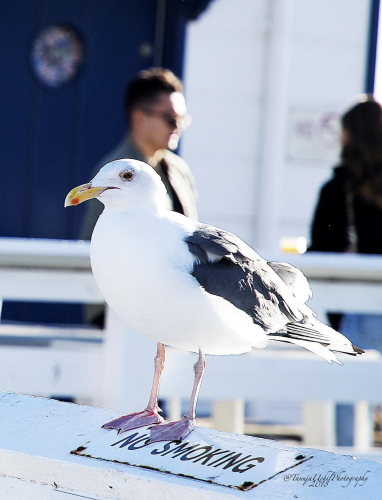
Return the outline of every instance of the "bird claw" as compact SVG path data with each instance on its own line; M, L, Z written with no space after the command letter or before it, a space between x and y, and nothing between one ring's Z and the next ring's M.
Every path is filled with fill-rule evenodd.
M195 419L184 417L181 420L173 422L166 423L162 423L151 428L150 431L150 443L161 441L178 441L180 442L184 439L191 433L195 426Z
M111 429L117 429L119 434L135 428L144 427L151 425L159 424L165 421L156 411L145 410L141 412L132 413L127 415L122 416L103 425L102 428L110 430Z

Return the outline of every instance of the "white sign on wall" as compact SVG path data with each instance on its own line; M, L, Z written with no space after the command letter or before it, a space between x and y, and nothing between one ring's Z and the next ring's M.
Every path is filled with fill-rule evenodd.
M323 111L300 109L294 109L289 116L288 126L289 132L288 137L287 154L289 158L294 159L310 160L329 161L333 163L337 162L339 158L340 148L340 136L341 130L339 113L334 111Z

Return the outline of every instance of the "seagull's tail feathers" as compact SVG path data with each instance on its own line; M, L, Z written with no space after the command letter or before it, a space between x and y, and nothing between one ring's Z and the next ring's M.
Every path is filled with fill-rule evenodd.
M334 362L342 364L333 352L334 351L343 353L355 356L360 354L364 354L363 350L353 345L345 336L326 325L313 318L310 323L287 323L285 330L269 335L269 339L286 342L298 345L322 357L330 363Z
M331 364L334 362L343 365L343 364L338 358L330 349L319 343L315 342L311 342L302 340L292 339L283 338L283 339L275 337L269 337L273 340L283 341L297 345L306 349L321 357Z

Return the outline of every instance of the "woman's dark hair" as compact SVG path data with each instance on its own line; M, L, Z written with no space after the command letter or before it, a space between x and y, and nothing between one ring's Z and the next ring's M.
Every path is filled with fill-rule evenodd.
M352 181L359 186L365 183L371 185L375 182L379 186L382 180L382 108L380 104L374 100L372 96L365 96L364 100L353 107L343 115L341 120L343 130L345 134L345 139L341 154L343 165L347 168L351 175Z

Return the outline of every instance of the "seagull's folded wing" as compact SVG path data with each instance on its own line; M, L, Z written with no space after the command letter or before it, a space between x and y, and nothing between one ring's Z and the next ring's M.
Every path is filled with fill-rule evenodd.
M282 328L288 323L302 320L303 314L293 293L286 282L254 250L232 233L204 224L199 224L196 230L185 239L189 249L196 259L192 274L203 288L209 293L223 298L248 314L256 324L260 325L266 331L273 332Z

